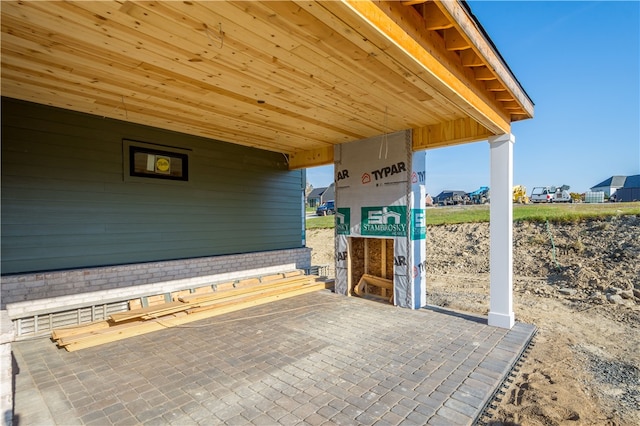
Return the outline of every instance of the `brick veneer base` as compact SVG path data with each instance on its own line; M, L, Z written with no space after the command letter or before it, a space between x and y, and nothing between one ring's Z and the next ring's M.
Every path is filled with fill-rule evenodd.
M311 265L310 248L305 248L293 249L189 259L49 272L5 276L1 278L2 309L7 309L9 315L12 319L86 305L114 301L190 288L244 278L296 269L308 269Z

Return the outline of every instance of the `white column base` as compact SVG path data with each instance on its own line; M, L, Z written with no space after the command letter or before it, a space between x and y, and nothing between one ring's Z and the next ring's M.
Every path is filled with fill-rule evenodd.
M488 317L488 325L491 326L503 328L510 329L514 326L515 320L514 313L506 314L497 313L493 312L489 312Z

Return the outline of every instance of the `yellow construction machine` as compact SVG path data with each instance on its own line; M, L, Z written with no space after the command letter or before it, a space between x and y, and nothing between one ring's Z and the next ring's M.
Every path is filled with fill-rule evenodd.
M526 195L527 191L525 186L521 185L517 185L513 187L513 202L515 203L524 204L528 204L530 201L529 197Z

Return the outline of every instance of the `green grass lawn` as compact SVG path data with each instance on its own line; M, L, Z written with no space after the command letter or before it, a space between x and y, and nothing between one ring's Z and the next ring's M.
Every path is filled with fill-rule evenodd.
M513 217L514 221L544 222L548 220L555 223L570 222L577 222L587 219L599 219L611 216L626 215L640 215L640 201L631 203L612 203L590 204L581 203L569 204L541 204L513 205ZM427 225L437 225L476 222L489 222L489 205L473 206L462 206L436 207L427 209L426 216ZM326 216L306 221L306 229L334 228L334 216Z
M306 229L314 229L335 228L335 215L330 215L328 216L323 216L311 219L306 221Z
M587 219L596 219L619 215L640 215L640 202L633 203L612 203L590 204L581 203L567 204L535 204L521 205L517 204L513 206L513 217L514 221L544 222L548 220L555 223L570 222L577 222ZM426 216L427 225L434 225L489 221L489 205L481 206L457 206L428 208Z

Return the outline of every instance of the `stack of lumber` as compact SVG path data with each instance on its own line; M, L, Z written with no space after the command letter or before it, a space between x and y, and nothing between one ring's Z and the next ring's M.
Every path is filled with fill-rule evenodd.
M333 285L315 276L303 275L299 273L285 273L259 279L251 279L220 286L209 286L209 292L182 292L178 295L172 295L175 300L113 314L106 320L52 330L52 338L59 347L63 347L68 351L78 350L184 324L294 296L328 288Z

